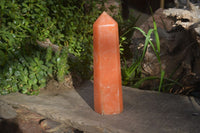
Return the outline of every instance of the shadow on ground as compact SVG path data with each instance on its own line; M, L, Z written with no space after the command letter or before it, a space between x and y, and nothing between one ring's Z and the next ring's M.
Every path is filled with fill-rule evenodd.
M12 120L0 119L0 132L3 133L23 133L20 129L18 124L14 121Z
M93 86L93 82L91 81L87 81L85 82L79 87L75 88L75 89L84 100L94 111L94 99L93 92L94 94Z

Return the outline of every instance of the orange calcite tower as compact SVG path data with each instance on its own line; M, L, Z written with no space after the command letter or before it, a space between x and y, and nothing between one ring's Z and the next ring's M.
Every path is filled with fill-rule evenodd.
M107 114L118 114L122 112L123 110L122 89L121 76L120 61L119 42L118 25L116 21L105 12L103 12L96 21L93 25L93 47L94 63L94 108L97 113L109 115Z

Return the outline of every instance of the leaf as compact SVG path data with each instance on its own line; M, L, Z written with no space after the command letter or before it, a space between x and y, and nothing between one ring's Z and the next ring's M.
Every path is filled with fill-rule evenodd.
M48 47L47 49L46 56L46 63L47 65L49 61L50 61L52 57L52 47Z
M0 66L3 66L5 63L7 59L6 55L5 54L1 49L0 51Z
M43 71L47 71L48 69L48 67L44 65L42 65L40 66Z
M15 71L14 75L17 77L21 75L20 71Z
M21 92L24 94L26 94L28 91L26 87L22 87Z
M32 79L30 80L33 81L33 86L35 83L36 85L38 81L37 78Z
M30 87L34 84L32 80L28 80L28 84L26 84Z
M29 75L29 78L33 79L36 78L35 73L33 73Z
M12 87L12 92L18 92L18 86L15 84L13 84Z
M159 37L157 29L157 26L154 18L152 14L153 19L154 31L155 38L156 42L157 49L159 54L160 54L160 44Z
M39 88L44 88L46 85L46 83L41 83L43 84L40 84Z
M35 62L31 62L30 65L32 67L36 66L37 64Z
M45 74L43 71L39 71L41 72L38 72L36 76L38 80L40 80L45 77L44 73Z
M46 83L46 78L43 78L39 80L39 83Z
M20 78L24 83L27 83L28 79L27 75L21 75Z
M33 84L33 90L35 91L39 89L39 86L35 84L34 86Z
M3 10L4 9L6 0L1 0L0 3L1 9Z

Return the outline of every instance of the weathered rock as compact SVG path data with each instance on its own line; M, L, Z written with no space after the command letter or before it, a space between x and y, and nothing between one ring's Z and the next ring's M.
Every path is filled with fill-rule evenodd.
M167 31L171 29L173 24L174 24L174 21L163 14L163 9L161 8L159 9L155 12L153 16L156 22L158 28L159 26L162 29L166 29ZM143 31L147 33L150 28L153 28L153 20L151 16L150 15L149 19L146 20L140 27ZM135 30L133 37L133 39L138 38L144 38L144 36L140 33L142 32L136 31Z
M199 1L195 2L191 2L188 0L186 1L188 2L184 3L186 7L183 9L171 8L163 11L164 14L169 17L173 17L175 20L176 25L180 25L186 29L191 29L192 24L194 26L192 27L197 34L198 34L199 37L200 33L200 28L199 24L200 20L200 5ZM198 35L193 36L195 37ZM179 6L179 3L178 4Z
M2 113L1 113L4 118L1 117L0 120L0 132L5 133L81 133L81 131L70 126L56 121L50 119L43 116L32 111L17 105L16 105L14 109L13 109L11 105L6 104L5 102L1 101L1 105L0 107L4 107L3 115ZM9 116L9 117L7 116L8 114Z
M25 108L17 106L19 107L16 108L17 116L13 121L15 121L15 122L18 126L20 130L24 133L36 133L45 132L45 130L44 130L40 127L39 122L42 119L44 119L44 117L40 115Z
M64 124L62 124L58 122L54 121L50 119L44 119L40 121L40 125L45 132L50 133L74 133L74 129L71 127L70 126L68 127Z
M17 115L16 111L12 108L13 107L1 101L0 102L0 118L7 119L12 119L16 117Z
M199 83L200 79L199 75L200 71L196 68L199 68L200 49L194 32L194 25L192 25L187 29L180 25L174 26L175 22L172 18L168 18L167 16L163 14L163 10L159 8L159 10L155 12L154 17L158 28L158 32L160 41L160 50L161 66L165 73L165 78L170 78L175 80L179 79L178 81L184 85L184 87L189 86L195 86ZM156 56L152 48L153 47L148 47L142 64L143 72L143 77L149 76L153 76L160 77L160 65ZM134 33L133 40L134 44L130 47L134 54L139 48L142 52L143 49L145 37L138 31ZM153 19L149 18L144 24L139 27L147 33L150 28L153 28ZM158 87L159 82L158 80L154 82L150 81L149 83L148 81L144 83L142 87L151 88ZM152 34L152 41L155 46L155 40Z
M38 113L45 117L41 118L37 116L33 119L37 124L40 119L46 120L50 119L58 122L54 122L46 121L46 125L52 123L49 129L59 129L55 131L66 131L59 125L65 124L70 126L74 128L71 128L65 127L70 131L72 130L77 133L78 130L73 130L75 128L85 132L92 133L174 133L178 132L185 133L199 133L200 127L199 128L200 118L200 107L193 97L179 96L171 94L160 93L153 91L146 91L127 87L123 87L124 110L121 114L115 115L101 115L95 112L93 106L93 84L90 80L81 85L81 87L74 89L63 89L62 91L58 90L57 95L49 94L54 92L43 92L37 96L29 96L17 93L15 94L11 94L1 97L0 96L0 100L15 106L21 107L25 107L28 109ZM28 117L24 117L24 122L31 121ZM24 111L29 115L26 116L36 116Z

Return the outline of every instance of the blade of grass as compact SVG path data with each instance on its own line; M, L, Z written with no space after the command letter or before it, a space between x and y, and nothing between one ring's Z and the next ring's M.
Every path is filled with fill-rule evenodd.
M164 78L164 80L171 82L181 87L183 87L182 83L181 85L177 80L167 79L169 78Z
M158 33L157 28L156 22L155 21L153 16L153 22L154 28L154 32L156 44L158 53L160 54L160 42Z
M150 39L150 35L153 34L151 33L155 31L152 29L149 30L147 34L141 29L138 27L133 27L136 29L140 31L145 37L146 38L145 41L143 54L141 60L143 60L143 58L146 52L146 49L148 45L148 42L150 44L153 50L156 55L157 58L160 64L160 57L158 52Z
M163 82L165 80L171 82L172 85L176 84L177 85L182 87L183 85L176 81L171 79L165 78L164 79L164 75L162 80L161 77L151 76L150 77L146 77L142 78L136 82L133 86L133 87L138 88L139 88L144 81L149 80L159 79Z
M150 6L150 9L153 21L154 31L155 39L157 48L157 52L159 53L160 56L160 44L159 35L158 35L156 22L154 17L153 14L152 8Z
M165 76L165 71L163 70L161 70L161 75L159 87L159 92L160 92L163 84L164 74ZM164 89L164 88L163 87L163 89Z
M144 81L149 80L159 79L159 77L151 76L149 77L145 77L136 82L133 86L133 87L138 88L139 88Z
M146 37L144 46L143 53L141 58L141 62L142 61L144 57L149 43L151 34L153 31L153 29L150 29L145 37ZM153 49L156 49L154 48L156 47L152 46Z

